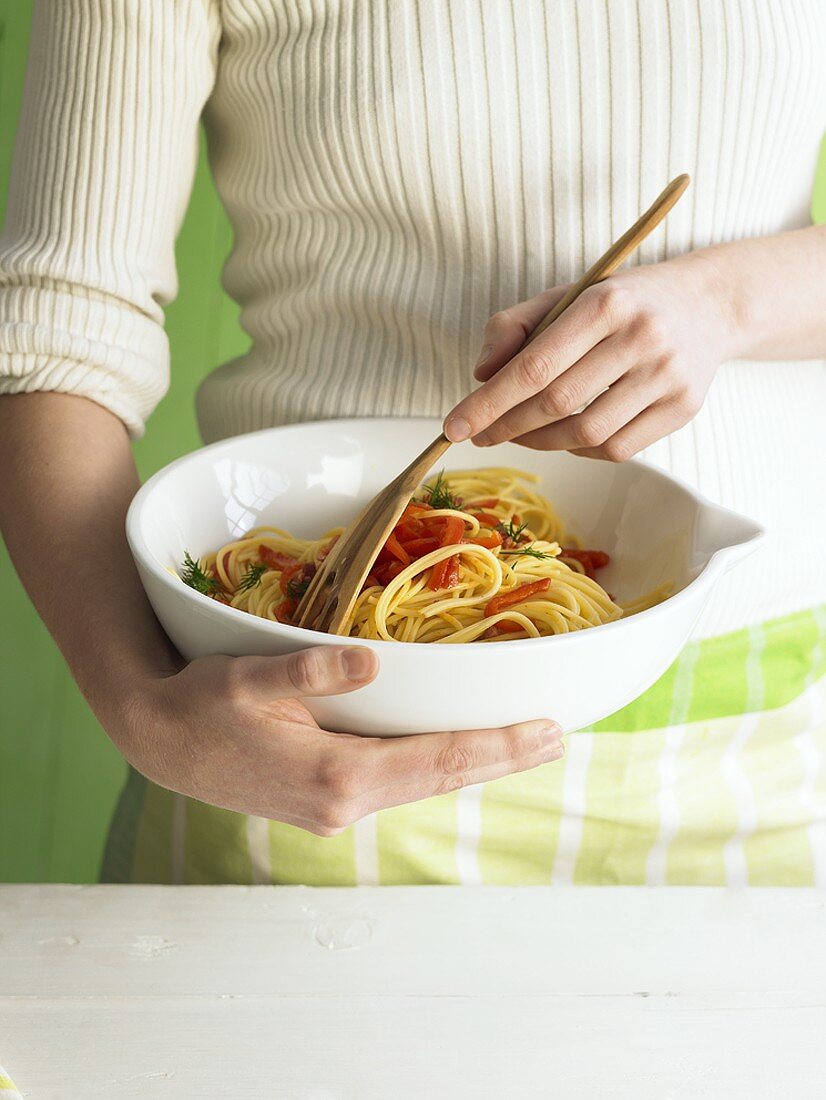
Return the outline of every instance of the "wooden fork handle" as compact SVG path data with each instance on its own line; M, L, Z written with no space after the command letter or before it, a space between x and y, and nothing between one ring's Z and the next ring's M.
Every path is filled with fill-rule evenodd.
M611 275L662 221L688 187L691 178L686 174L681 174L671 181L652 204L640 217L586 272L566 293L536 326L521 347L527 346L568 308L584 290Z
M442 433L419 454L399 476L400 491L403 486L405 490L409 487L410 493L414 492L426 475L451 445L451 441Z

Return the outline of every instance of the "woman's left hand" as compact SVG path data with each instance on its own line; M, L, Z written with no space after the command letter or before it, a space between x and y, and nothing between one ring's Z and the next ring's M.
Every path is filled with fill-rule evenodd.
M583 456L622 461L688 422L700 409L719 363L735 354L733 309L715 259L699 251L669 261L625 270L588 289L551 325L520 353L516 350L568 287L558 287L492 316L486 327L481 355L473 374L484 384L457 405L445 420L445 432L453 442L470 437L481 446L512 440L534 449L564 449Z

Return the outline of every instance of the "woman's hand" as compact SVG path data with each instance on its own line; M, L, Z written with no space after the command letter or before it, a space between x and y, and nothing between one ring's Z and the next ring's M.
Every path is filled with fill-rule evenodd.
M530 768L560 758L564 753L559 726L547 720L524 723L503 729L427 734L388 739L329 733L318 727L300 696L337 694L357 689L375 678L378 662L368 648L320 646L284 657L207 657L192 662L176 674L153 681L152 686L139 692L118 729L108 722L109 735L136 768L160 785L224 808L290 823L319 835L330 836L375 810L414 801Z
M494 315L487 324L475 377L485 383L453 409L445 421L445 432L452 441L468 438L483 446L511 440L535 449L562 449L586 456L622 461L685 424L700 409L718 364L736 353L734 311L713 252L692 253L671 261L625 270L586 290L554 323L518 354L517 350L534 327L568 288L559 287Z

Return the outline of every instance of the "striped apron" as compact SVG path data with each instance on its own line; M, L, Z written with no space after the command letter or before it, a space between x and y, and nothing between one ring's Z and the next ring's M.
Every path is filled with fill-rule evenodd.
M566 759L531 771L369 816L334 838L319 838L292 826L219 809L162 789L131 770L114 816L102 870L103 882L268 883L326 885L451 883L516 885L547 883L826 886L826 606L688 645L666 674L638 700L594 726L568 736Z

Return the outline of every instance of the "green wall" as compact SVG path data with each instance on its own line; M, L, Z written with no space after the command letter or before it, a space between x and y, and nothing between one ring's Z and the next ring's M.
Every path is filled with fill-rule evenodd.
M123 763L89 711L66 670L61 658L27 599L0 544L0 881L91 881L95 880L106 826L124 771ZM191 203L177 246L180 295L166 313L172 358L172 388L151 420L147 436L134 447L143 477L198 444L193 408L196 383L217 364L242 350L246 341L237 324L237 308L219 289L220 267L230 247L231 233L216 196L202 154ZM0 0L0 208L4 209L9 165L23 79L32 0ZM817 221L826 221L826 142L813 206Z
M0 881L95 881L106 826L125 768L70 678L61 657L30 605L0 542ZM199 444L193 408L194 389L213 367L243 350L247 342L237 323L237 308L219 289L220 268L231 246L231 231L215 195L203 152L190 205L177 245L180 294L166 314L172 359L172 387L153 417L146 436L133 448L143 477ZM0 209L5 209L9 165L23 81L32 0L0 0Z

